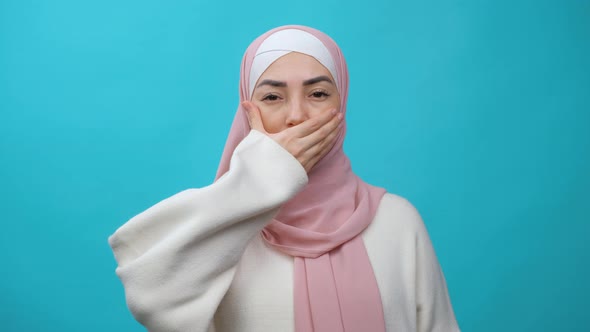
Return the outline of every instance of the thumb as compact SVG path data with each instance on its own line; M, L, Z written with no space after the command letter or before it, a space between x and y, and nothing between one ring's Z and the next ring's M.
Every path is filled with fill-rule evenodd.
M266 129L265 131L264 127L258 107L249 101L243 101L242 105L246 111L246 113L250 127L250 128L261 132L266 134Z

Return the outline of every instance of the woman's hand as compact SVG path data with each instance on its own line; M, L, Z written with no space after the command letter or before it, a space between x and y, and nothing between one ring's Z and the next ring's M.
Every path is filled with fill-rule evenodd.
M278 133L270 134L265 130L258 107L249 101L244 101L242 105L246 111L247 116L251 129L257 130L269 136L295 157L301 164L308 173L318 161L328 153L335 143L341 126L343 115L336 110L324 113L316 117L307 120L297 125L284 130Z

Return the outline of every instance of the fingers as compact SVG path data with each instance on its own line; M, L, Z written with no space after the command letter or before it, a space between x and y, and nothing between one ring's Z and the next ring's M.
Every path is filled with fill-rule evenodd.
M307 152L309 159L304 166L308 172L312 169L315 164L320 161L323 157L329 153L334 146L337 141L342 126L340 122L325 138L318 143L311 147Z
M251 129L259 131L266 134L266 133L258 107L249 101L243 101L242 106L246 111L246 115Z
M336 109L332 109L331 111L323 113L315 117L309 119L289 129L295 131L298 137L304 137L309 135L315 132L331 121L338 117L342 118L341 114Z
M342 113L334 111L330 112L326 112L314 118L309 119L298 125L283 131L279 133L277 138L285 142L279 143L284 147L299 160L303 167L308 171L331 149L336 140L343 117ZM319 124L324 124L305 136L301 136L317 126Z
M335 110L324 112L297 125L272 135L266 132L263 123L261 113L257 106L253 103L249 101L245 101L241 104L246 113L247 119L251 128L269 136L278 143L296 158L308 172L320 160L331 150L337 140L343 118L343 114Z
M322 141L326 139L330 134L337 130L342 122L343 116L341 113L336 113L338 114L332 116L328 122L324 123L321 127L307 135L308 136L303 138L305 145L310 147L317 144Z

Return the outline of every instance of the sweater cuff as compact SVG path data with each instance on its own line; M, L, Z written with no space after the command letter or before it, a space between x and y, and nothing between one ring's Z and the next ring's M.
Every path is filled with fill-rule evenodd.
M253 129L236 148L230 162L230 170L234 161L242 161L244 166L257 168L247 173L256 176L262 176L265 178L260 180L268 188L268 186L288 189L290 198L302 189L308 182L308 175L301 163L289 152L278 143L265 134Z

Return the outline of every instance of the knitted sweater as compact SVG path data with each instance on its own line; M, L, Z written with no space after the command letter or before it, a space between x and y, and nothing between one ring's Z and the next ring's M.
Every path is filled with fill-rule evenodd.
M151 332L186 332L191 331L239 332L294 331L293 300L293 258L266 246L260 235L261 229L270 222L281 206L307 184L307 174L298 161L272 139L256 131L252 131L235 149L229 171L214 183L206 187L185 190L160 202L129 220L108 239L118 264L116 271L124 286L127 304L134 317ZM378 284L382 300L387 331L459 331L450 300L445 279L424 224L417 210L405 198L389 193L383 197L374 220L362 235Z

